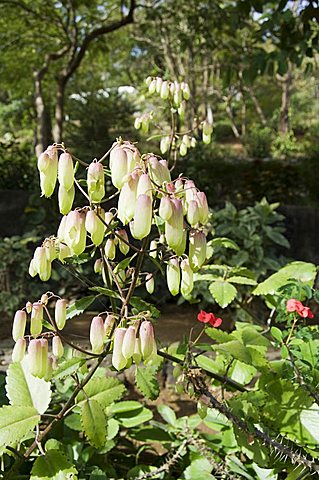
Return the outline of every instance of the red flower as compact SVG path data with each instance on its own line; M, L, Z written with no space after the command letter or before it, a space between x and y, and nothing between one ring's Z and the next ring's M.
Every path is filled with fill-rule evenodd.
M216 328L220 326L222 322L222 319L220 318L216 318L214 314L213 313L209 313L203 310L201 310L197 317L198 321L199 321L206 324L207 323L209 323L211 326Z
M313 318L314 316L309 307L305 307L299 300L295 299L291 299L287 301L287 303L286 307L288 312L294 312L296 311L301 317L306 318Z

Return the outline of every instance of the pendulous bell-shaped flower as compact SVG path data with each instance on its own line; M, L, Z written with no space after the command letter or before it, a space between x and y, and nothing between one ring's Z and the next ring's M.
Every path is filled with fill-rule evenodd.
M175 296L179 293L181 276L179 262L177 258L173 257L168 261L166 273L168 289L173 296Z
M148 359L152 354L154 352L154 348L155 342L153 326L151 322L146 320L141 323L139 331L139 335L141 348L141 353L144 360Z
M169 247L175 251L177 250L183 239L183 224L184 226L183 217L183 209L182 204L180 199L175 198L171 200L172 210L172 214L170 218L165 223L165 233L166 241Z
M140 240L146 237L150 233L152 224L152 199L147 195L143 194L138 196L135 209L133 225L131 225L131 232L133 237Z
M139 172L132 172L127 178L127 180L122 188L119 196L118 207L118 217L125 226L128 223L133 219L135 211L137 195L137 188L139 181Z
M165 196L164 195L161 199L159 209L159 215L164 221L168 221L171 217L173 213L173 209L171 201L169 197Z
M95 161L93 161L88 168L87 176L88 194L92 202L98 203L102 200L105 195L105 182L104 171L102 163Z
M65 152L60 155L58 163L58 179L61 186L67 191L69 191L74 185L74 169L72 157L69 152Z
M57 326L58 329L61 330L63 329L66 323L66 319L67 313L66 308L67 310L67 300L63 299L59 299L56 301L55 308L55 322Z
M125 359L129 359L133 356L135 348L136 338L136 334L135 327L133 326L129 326L126 330L123 340L122 347L122 353Z
M64 240L75 255L80 255L85 250L86 244L85 214L85 213L78 210L73 210L67 215L66 220L64 235Z
M63 185L59 186L58 194L58 198L59 210L61 214L66 215L71 211L73 205L75 194L75 190L74 185L71 186L69 190L66 190Z
M127 175L129 171L128 168L128 159L127 154L125 150L122 145L117 145L111 150L110 155L110 161L111 179L113 184L116 188L120 190L123 186Z
M181 263L181 292L184 297L186 297L192 292L194 284L193 279L193 272L190 266L189 261L188 259L183 259Z
M41 334L42 330L43 318L43 304L40 302L36 302L32 304L31 318L30 331L31 335L35 337Z
M91 322L90 331L90 342L91 344L92 352L96 354L100 354L103 352L104 346L105 332L104 321L102 317L100 316L94 316Z
M115 329L114 334L113 343L112 364L115 369L119 371L125 367L127 363L127 359L123 356L122 349L125 334L126 334L127 329L125 328L119 328L119 327Z
M52 353L55 357L59 358L63 356L64 352L64 348L61 340L59 336L57 335L55 335L52 339Z
M25 355L26 349L26 340L23 338L19 338L15 344L12 353L12 362L21 362L23 359Z
M51 197L55 188L56 183L57 179L58 167L58 157L57 148L54 146L49 146L45 152L43 152L47 155L37 162L41 169L39 167L40 173L40 180L41 192L43 196L47 197Z
M191 268L195 272L199 270L199 269L204 263L206 259L206 249L207 247L206 242L206 238L204 233L200 231L191 231L189 237L189 259Z
M14 316L13 324L12 329L12 337L15 342L19 341L17 340L24 337L26 325L26 318L27 320L26 312L23 310L17 310Z

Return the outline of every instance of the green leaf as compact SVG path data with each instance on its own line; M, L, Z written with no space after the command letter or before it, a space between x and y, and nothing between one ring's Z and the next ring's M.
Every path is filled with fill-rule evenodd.
M130 299L130 303L134 308L138 310L138 312L146 311L150 311L152 318L158 318L160 315L160 311L153 305L145 301L138 297L134 296Z
M282 340L282 332L279 328L272 326L270 332L274 339L281 343Z
M257 285L257 282L254 280L250 278L242 276L232 276L227 279L228 282L238 284L249 285L253 285L251 286Z
M231 334L215 328L207 328L206 327L205 332L208 336L214 340L219 343L225 343L235 339L234 338Z
M184 470L183 475L186 480L214 480L215 478L211 473L213 467L209 460L203 457L201 457L192 461L190 465Z
M135 255L131 256L133 257L128 257L123 259L122 261L117 264L114 270L115 275L116 274L121 270L125 270L127 268L134 257Z
M235 360L232 364L232 365L229 371L229 377L235 381L243 385L246 385L250 383L256 373L256 368L250 365L248 365L238 360Z
M217 281L210 284L209 290L215 301L223 308L224 308L232 302L236 296L237 290L233 285L225 281Z
M252 360L251 355L249 351L241 342L237 340L236 340L231 341L220 345L215 345L212 347L216 350L230 355L236 359L241 361L245 363L251 364Z
M145 397L151 400L155 400L159 396L160 390L158 382L156 378L156 373L158 369L157 366L148 366L142 367L136 366L136 386Z
M308 409L302 410L300 417L301 424L302 424L304 428L305 428L318 444L319 444L319 406L315 404L314 404Z
M166 405L162 404L157 406L157 409L160 414L164 420L168 423L173 426L176 425L176 415L173 409Z
M81 420L80 414L76 413L72 413L72 414L67 416L64 421L65 425L72 430L78 431L82 431Z
M92 291L96 291L99 293L108 297L115 298L120 298L119 294L116 292L110 289L103 287L96 286L89 289Z
M290 263L282 268L277 272L261 283L251 292L255 295L264 295L273 294L277 292L279 288L283 286L287 283L289 279L294 279L303 283L305 283L312 287L315 279L316 273L316 268L314 264L300 261Z
M107 422L105 414L103 409L99 402L91 398L89 398L83 402L81 410L81 422L83 430L85 434L91 445L97 448L102 448L106 442L107 430Z
M95 295L91 295L91 296L84 297L72 303L67 309L67 319L71 319L76 316L84 312L94 301L96 297Z
M61 451L57 450L49 450L44 456L40 456L36 459L32 468L30 480L77 480L77 471L73 464L71 463Z
M121 414L117 414L116 417L119 422L126 428L132 428L149 421L153 418L153 414L151 410L140 405L140 410L136 410L128 412L124 412Z
M109 441L116 437L117 434L119 430L119 422L113 418L110 418L107 422L107 440Z
M70 359L63 362L53 373L53 377L57 379L62 379L70 376L74 373L78 371L81 366L85 363L85 359L84 359L80 357L75 357Z
M209 242L208 241L208 246L212 246L214 248L222 246L222 247L235 250L237 251L240 250L239 246L232 240L226 237L217 237L219 238L215 238Z
M88 399L88 398L99 402L100 405L105 408L114 402L122 397L125 390L124 385L119 382L116 378L96 377L98 378L92 378L83 389L84 391L80 392L77 398L77 400L80 405Z
M282 345L281 349L280 350L281 356L283 359L287 359L289 357L289 353L288 349L286 345Z
M29 432L33 430L40 420L40 416L34 407L16 406L4 406L0 408L0 446L11 445L22 440Z
M142 406L139 402L131 400L126 400L128 401L123 401L112 404L109 408L109 412L113 414L121 413L126 412L130 412L136 410L138 410L142 408Z
M6 391L11 405L16 406L34 407L39 414L43 414L49 406L51 398L51 393L50 382L46 382L46 381L30 374L27 367L27 358L25 357L23 361L24 362L11 364L8 369L6 379Z

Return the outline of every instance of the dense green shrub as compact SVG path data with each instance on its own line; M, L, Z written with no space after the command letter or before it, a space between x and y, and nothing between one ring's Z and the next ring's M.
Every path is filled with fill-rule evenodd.
M274 136L273 131L268 127L263 127L257 126L250 129L248 133L244 136L243 141L246 150L249 157L259 159L270 157L271 153L271 148Z
M7 138L0 140L0 189L19 189L33 191L38 181L38 176L36 168L36 160L34 156L32 143L26 141L22 141L15 139L10 134Z
M275 139L272 146L272 154L275 159L279 159L294 158L301 153L301 146L298 142L293 132L289 132L286 134L279 134Z

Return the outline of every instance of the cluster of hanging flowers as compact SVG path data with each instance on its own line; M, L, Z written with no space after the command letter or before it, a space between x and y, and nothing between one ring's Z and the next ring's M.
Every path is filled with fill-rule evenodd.
M41 299L34 303L28 302L24 308L15 312L13 323L12 332L12 336L15 343L12 354L12 362L21 362L26 355L28 368L30 373L35 376L47 380L51 379L52 371L57 367L57 359L63 356L64 352L64 348L58 332L64 328L66 321L66 316L67 300L59 298L56 300L54 312L53 327L57 332L43 332L43 326L47 302L54 297L53 295L43 294ZM51 341L51 354L49 351L49 344Z

